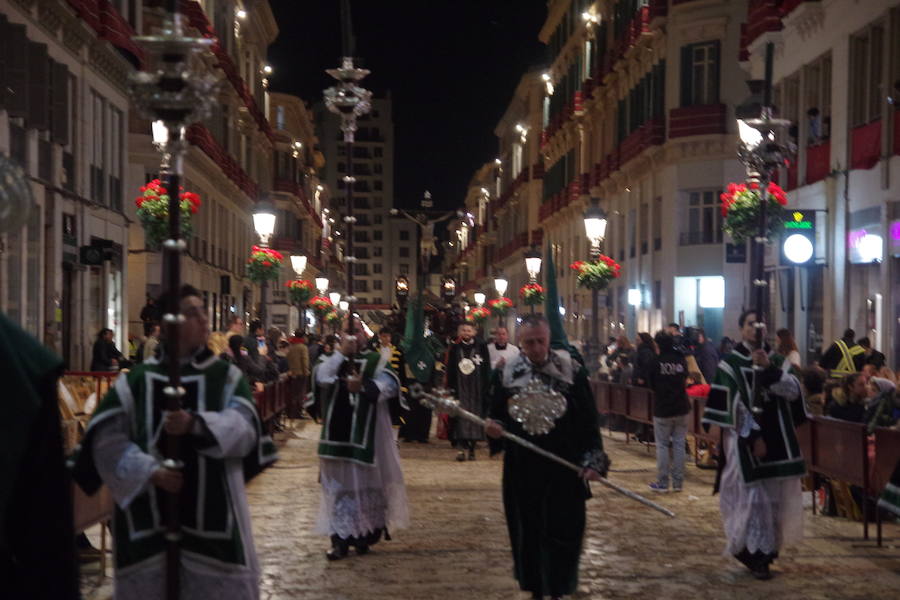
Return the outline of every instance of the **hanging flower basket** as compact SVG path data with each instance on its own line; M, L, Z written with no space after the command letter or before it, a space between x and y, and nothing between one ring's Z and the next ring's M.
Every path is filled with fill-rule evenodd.
M600 255L597 261L577 261L571 264L570 268L576 272L579 286L593 290L601 290L606 288L611 280L620 277L621 266L614 260L608 256L604 255Z
M326 313L324 317L325 322L329 324L334 325L340 322L341 317L337 310L333 309Z
M331 311L335 310L333 305L329 298L322 296L314 296L309 301L309 306L319 318L323 318Z
M490 312L493 316L501 317L505 317L513 305L512 299L505 297L501 297L494 299L488 301Z
M145 231L146 243L150 248L159 249L162 243L169 235L169 199L168 190L164 187L159 179L155 179L140 188L141 195L134 200L137 207L136 213ZM191 192L185 192L181 187L180 200L180 236L187 241L191 237L193 229L190 216L197 213L201 202L198 194Z
M519 291L519 295L525 305L532 306L538 305L544 302L545 298L543 287L535 283L530 283L521 287Z
M265 281L272 280L277 280L284 257L281 253L269 248L263 248L253 245L250 256L247 261L247 274L249 279L255 283L261 284Z
M490 311L483 307L476 307L478 308L471 309L466 317L466 322L473 323L478 326L482 325L490 316Z
M306 304L313 295L314 291L314 284L308 280L301 280L293 280L285 282L285 287L287 287L291 303L302 306Z
M758 183L742 184L729 183L726 193L721 194L721 211L724 218L723 230L731 236L735 242L741 243L756 236L758 229L758 219L760 203L760 192ZM787 205L787 198L783 189L775 183L770 183L768 189L769 203L767 213L767 237L771 238L783 230L785 215L783 208Z

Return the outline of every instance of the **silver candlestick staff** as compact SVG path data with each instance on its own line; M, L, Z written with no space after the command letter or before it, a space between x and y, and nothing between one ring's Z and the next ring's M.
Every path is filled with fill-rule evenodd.
M410 388L411 395L419 400L421 404L435 411L448 414L453 417L465 419L483 426L486 424L484 419L462 408L457 400L451 396L447 389L438 389L433 393L426 393L420 384L413 384ZM583 473L584 468L540 447L526 439L504 430L501 435L509 440L574 471L579 474ZM632 491L601 477L598 481L603 485L627 497L670 517L674 518L676 513Z
M148 52L150 70L135 73L131 78L131 90L134 102L143 116L155 122L161 121L168 134L161 150L168 159L161 174L165 179L169 197L168 215L169 235L162 245L163 291L168 300L162 318L166 334L165 351L169 381L164 390L166 411L178 411L181 407L185 389L180 385L179 330L184 318L180 313L179 290L181 286L181 256L188 246L181 237L180 210L181 180L186 143L183 135L187 126L208 116L217 80L211 75L192 72L193 58L211 46L213 40L186 36L176 0L167 0L161 29L157 34L135 38ZM179 498L178 493L164 493L164 513L166 549L165 593L168 600L177 600L180 594L180 544L181 536ZM181 468L181 436L166 435L163 449L165 468Z

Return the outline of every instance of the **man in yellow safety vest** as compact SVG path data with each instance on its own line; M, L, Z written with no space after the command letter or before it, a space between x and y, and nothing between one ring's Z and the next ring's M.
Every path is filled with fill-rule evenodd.
M825 353L819 365L826 370L831 378L842 378L847 375L860 371L865 363L866 357L864 348L855 343L855 330L847 329L841 338L834 341Z

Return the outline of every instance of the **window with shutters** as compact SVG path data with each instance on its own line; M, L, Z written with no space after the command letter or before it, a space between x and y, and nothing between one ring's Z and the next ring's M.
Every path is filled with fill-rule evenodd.
M719 104L720 58L720 41L713 41L687 45L682 48L681 75L681 106Z
M379 291L383 289L383 281L380 279L375 279L377 280L373 280L373 290ZM380 303L380 299L376 299L375 303Z
M807 145L814 146L830 138L831 108L831 57L829 53L804 67L804 106L807 122Z
M47 131L50 127L50 63L46 45L28 41L27 58L27 84L26 88L28 107L26 122L27 128Z
M7 23L5 17L0 22L3 30L0 36L0 55L3 59L0 77L4 83L0 88L0 103L6 110L11 117L26 117L28 112L28 92L27 88L28 54L29 46L24 25Z
M110 208L120 211L123 209L123 165L122 156L124 151L123 144L123 138L124 116L122 111L110 105L108 122L109 128L109 154L108 167Z
M884 33L884 25L880 21L860 33L851 37L850 57L850 127L856 127L864 125L880 118L882 107L882 76Z

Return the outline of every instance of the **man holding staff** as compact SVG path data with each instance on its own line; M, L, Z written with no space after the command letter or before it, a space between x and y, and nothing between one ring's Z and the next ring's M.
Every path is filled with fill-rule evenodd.
M522 590L531 592L534 598L558 598L576 591L579 561L585 525L585 501L591 496L588 481L605 477L609 463L599 434L597 412L585 368L575 361L567 350L550 349L550 326L542 315L535 314L524 317L519 333L522 354L509 361L492 375L490 418L485 425L485 432L491 439L492 452L505 451L503 474L503 500L514 560L514 574ZM510 417L509 406L534 378L565 398L566 409L547 434L535 435L527 433L521 424ZM579 474L520 445L504 443L500 437L505 429L583 468Z

